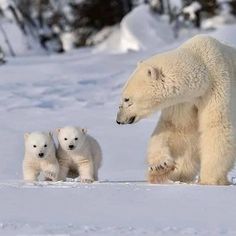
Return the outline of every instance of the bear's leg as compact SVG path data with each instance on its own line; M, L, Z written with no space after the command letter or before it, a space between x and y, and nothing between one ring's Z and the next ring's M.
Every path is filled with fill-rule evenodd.
M94 181L98 181L98 169L94 164L94 172L93 177Z
M175 162L173 158L171 157L169 148L168 143L168 138L170 134L170 132L167 127L162 127L163 122L161 118L160 121L157 126L149 142L148 148L148 152L147 157L149 166L148 175L148 181L151 183L161 183L167 181L170 173L171 172L175 169Z
M37 178L39 174L39 171L35 168L28 166L24 166L23 171L24 180L30 182L37 181Z
M102 159L100 152L99 155L95 156L94 161L93 159L94 164L93 166L94 176L94 180L97 181L99 180L98 171L99 173L99 168L101 164L101 157Z
M67 157L61 156L59 158L58 156L59 169L58 180L61 181L66 181L66 179L70 170L71 164L71 159Z
M65 181L66 181L67 176L69 171L69 167L68 166L60 165L59 174L58 176L58 180Z
M83 183L92 183L94 180L94 167L92 162L88 160L83 160L85 161L80 161L78 165L78 169L80 177L80 181Z
M190 145L197 145L197 142L193 143L195 144L190 143L186 144L185 149L186 147L186 149L185 153L180 156L176 159L176 167L174 171L170 173L170 179L174 181L178 181L186 183L190 183L194 182L199 171L199 156L197 150L193 150L193 147ZM191 140L191 136L185 136L186 138L186 140Z
M231 170L234 164L234 158L233 154L234 150L233 138L233 134L231 122L229 116L228 105L219 99L225 96L219 96L219 94L215 94L217 95L210 97L206 104L202 104L199 115L199 122L201 135L200 142L201 157L200 158L201 163L200 172L200 183L208 185L225 185L229 184L227 177L228 172ZM218 97L219 101L215 101Z
M94 176L94 180L97 181L99 180L99 168L101 167L102 161L102 153L100 147L98 147L100 146L96 147L95 154L93 158L93 166Z
M197 112L196 106L190 103L182 103L163 110L159 123L153 133L148 147L149 177L149 182L154 183L159 182L163 182L169 179L170 180L186 182L191 182L195 177L199 169L199 158L198 154L199 144L198 146L199 140Z
M52 181L57 181L58 179L59 172L59 168L58 163L51 163L47 165L43 168L43 172L44 174L46 179L50 179Z

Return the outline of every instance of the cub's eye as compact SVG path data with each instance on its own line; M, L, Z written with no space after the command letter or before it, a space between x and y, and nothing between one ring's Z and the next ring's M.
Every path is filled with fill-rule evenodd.
M130 99L128 98L124 98L124 102L129 102Z
M32 146L35 148L38 146L34 145Z
M45 147L47 147L46 143L44 146Z
M75 139L76 140L78 140L77 136Z
M64 140L67 140L67 138L64 138Z

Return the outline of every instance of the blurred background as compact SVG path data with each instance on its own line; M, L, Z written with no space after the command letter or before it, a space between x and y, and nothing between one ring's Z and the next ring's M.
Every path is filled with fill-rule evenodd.
M236 0L117 0L20 0L0 0L0 37L1 57L3 61L4 55L15 56L36 53L63 53L79 47L83 47L96 46L98 51L107 50L113 52L120 52L143 49L151 42L154 33L157 36L155 40L159 45L167 42L171 42L177 38L196 33L197 30L205 31L213 30L220 25L225 24L230 24L236 21ZM135 37L139 37L139 42L135 42ZM144 29L146 33L146 36L142 35Z

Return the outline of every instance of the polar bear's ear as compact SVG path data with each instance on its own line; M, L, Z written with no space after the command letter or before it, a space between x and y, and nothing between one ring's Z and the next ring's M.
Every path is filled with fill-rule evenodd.
M155 68L151 66L150 65L147 69L147 73L148 77L153 78L151 79L157 80L160 76L161 73L159 69L157 68Z
M82 128L81 131L85 134L87 134L88 131L87 128Z
M24 139L26 140L30 134L30 132L29 134L28 132L24 134Z

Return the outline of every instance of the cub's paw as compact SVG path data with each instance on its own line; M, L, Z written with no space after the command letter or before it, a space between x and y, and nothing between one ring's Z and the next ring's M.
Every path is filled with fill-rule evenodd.
M176 165L175 161L171 159L166 159L168 160L161 161L152 165L149 166L148 173L148 179L150 183L163 183L168 181L168 176L171 172L175 170L176 166Z
M57 179L57 174L54 172L50 171L46 171L44 172L45 178L45 180L48 181L56 181Z
M82 179L84 178L80 179L80 182L83 183L93 183L94 180L92 179Z

